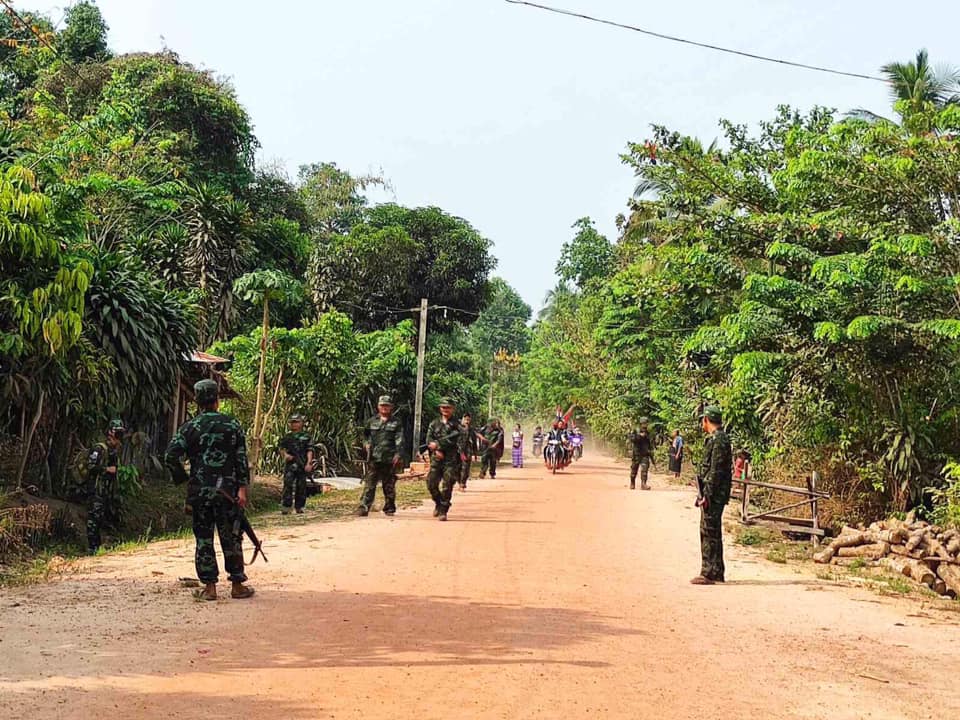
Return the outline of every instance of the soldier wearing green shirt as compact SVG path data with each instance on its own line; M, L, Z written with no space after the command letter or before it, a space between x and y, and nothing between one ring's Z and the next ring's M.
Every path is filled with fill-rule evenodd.
M282 514L287 515L293 506L298 514L303 514L306 501L307 473L312 471L314 459L313 441L309 433L304 431L304 417L298 414L290 416L289 423L290 432L281 439L279 446L284 454L285 463L283 479L282 504Z
M465 413L462 417L461 422L460 448L461 460L461 468L459 482L461 490L466 490L468 480L469 480L472 462L477 445L477 432L472 426L472 417L469 413Z
M503 452L504 442L504 433L499 420L493 419L480 431L481 441L484 446L481 456L481 467L479 475L481 479L485 478L488 469L491 478L495 478L497 465Z
M121 420L117 419L111 422L106 434L105 442L96 444L92 447L87 460L86 490L87 502L87 517L86 530L90 554L96 554L101 544L101 528L117 489L117 470L119 463L118 455L125 429Z
M358 516L367 516L375 498L377 483L382 484L384 499L383 512L390 517L396 513L396 473L402 462L404 438L402 423L393 417L394 405L391 396L383 395L378 399L378 415L368 420L364 428L366 454L368 463L359 505L357 512Z
M213 540L216 528L224 558L224 564L232 584L231 598L246 599L254 594L253 589L242 584L246 581L241 536L233 531L242 509L246 507L249 472L244 433L238 421L231 416L219 412L219 389L215 380L200 380L194 387L199 413L180 428L167 449L164 462L177 484L189 481L182 462L188 458L190 465L190 481L195 493L192 499L193 530L196 540L195 564L197 576L205 586L195 594L199 599L213 601L217 599L217 585L219 570Z
M440 416L431 423L426 434L427 447L431 453L430 468L427 479L427 487L435 503L434 517L446 522L451 501L454 484L459 480L462 460L460 449L461 426L458 420L454 417L455 403L448 397L442 398L439 406Z
M722 539L722 520L724 509L730 498L732 479L732 450L730 441L723 428L721 408L707 405L702 418L702 427L707 436L705 443L703 458L699 469L700 493L696 504L701 508L700 536L701 540L702 566L700 575L691 580L692 584L707 585L725 581Z

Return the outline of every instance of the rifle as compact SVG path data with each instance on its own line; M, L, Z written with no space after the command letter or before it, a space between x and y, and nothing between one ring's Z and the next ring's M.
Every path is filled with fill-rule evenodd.
M265 563L269 562L262 547L262 541L260 541L246 516L244 509L239 507L238 500L229 494L221 488L217 488L218 492L232 502L237 508L238 513L233 525L233 532L235 537L241 537L241 533L246 534L253 545L255 549L254 553L249 563L244 562L245 566L253 564L260 554L263 558Z
M698 490L698 494L697 499L695 503L695 507L699 507L700 503L704 496L703 487L703 482L702 477L699 473L696 475L696 479Z

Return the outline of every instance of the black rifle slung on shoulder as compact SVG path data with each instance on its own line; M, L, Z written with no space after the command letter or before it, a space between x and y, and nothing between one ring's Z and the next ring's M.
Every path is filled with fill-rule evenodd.
M699 502L703 499L704 495L703 482L702 476L698 473L696 476L697 487L698 491L697 501L696 505L699 506Z

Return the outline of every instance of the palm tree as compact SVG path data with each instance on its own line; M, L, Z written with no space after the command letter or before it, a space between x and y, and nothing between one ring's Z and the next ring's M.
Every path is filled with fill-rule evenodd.
M940 109L952 104L960 104L960 68L942 65L938 67L931 66L927 50L922 48L917 54L914 60L906 63L894 62L882 66L881 71L888 81L895 110L899 114L904 125L909 125L911 118L920 117L924 110ZM862 107L850 112L850 116L875 121L893 122ZM913 128L925 131L932 128Z

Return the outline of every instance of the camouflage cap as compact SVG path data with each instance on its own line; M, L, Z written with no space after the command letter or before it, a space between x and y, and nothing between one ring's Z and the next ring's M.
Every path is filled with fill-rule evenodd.
M645 425L649 424L650 421L648 417L644 416L639 419L639 421L638 421L640 425Z
M378 406L385 405L394 406L394 402L392 400L391 396L387 395L381 395L378 400Z
M121 419L117 418L110 421L107 432L110 433L121 433L125 431L125 425Z
M305 416L301 414L296 413L289 415L288 421L289 423L300 422L302 423L305 422Z
M194 386L195 399L198 405L203 405L210 404L216 401L219 396L219 387L216 381L209 379L204 379L197 382Z
M438 407L456 407L456 402L451 398L447 396L443 396L439 402Z
M722 424L722 410L717 406L713 405L709 405L704 408L702 416L712 423L717 424Z

